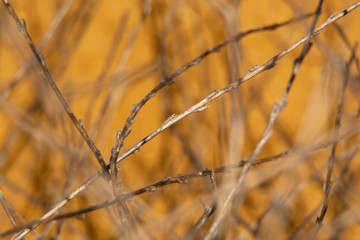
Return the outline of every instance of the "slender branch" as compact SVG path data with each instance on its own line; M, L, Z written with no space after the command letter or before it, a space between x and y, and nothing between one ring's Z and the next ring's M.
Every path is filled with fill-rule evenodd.
M7 235L21 231L23 231L14 238L18 240L21 239L38 226L43 223L48 222L49 219L53 216L69 202L84 190L99 177L102 176L102 172L100 170L97 175L94 176L88 180L74 191L67 197L60 202L53 208L45 214L39 219L34 220L28 224L24 225L23 227L15 228L14 231L8 231L1 234L0 233L0 238Z
M140 149L140 147L164 130L192 113L198 112L206 109L206 104L207 104L231 90L236 88L237 86L264 71L274 67L277 61L302 44L310 37L306 36L286 49L282 51L263 65L259 67L257 66L253 68L244 76L237 81L220 90L216 90L210 94L203 100L181 114L172 116L166 121L160 127L137 144L131 148L118 158L116 161L118 163L127 157ZM47 220L76 196L84 190L102 174L102 170L94 176L59 203L42 217L39 219L43 222ZM360 6L360 0L343 11L339 13L331 15L325 22L314 30L311 37L318 35L325 28L329 25L340 19L353 10ZM37 223L27 227L27 230L18 237L23 237L32 229L36 228L40 223ZM140 194L144 192L154 191L154 186L139 190L135 193ZM36 55L39 62L41 62L41 55ZM7 7L8 2L7 0L2 0ZM358 130L351 129L353 130L348 134L352 134ZM18 229L16 232L21 230ZM76 117L75 119L77 123Z
M65 15L68 11L74 0L68 0L66 1L58 12L51 25L47 31L42 38L36 48L40 50L44 47L60 24L63 19ZM17 70L15 76L10 83L10 84L3 89L2 90L0 94L0 103L1 105L10 94L11 92L17 85L28 70L30 67L32 63L32 58L31 58Z
M349 170L349 166L352 161L359 150L358 145L353 149L351 150L346 158L348 159L348 160L345 165L340 172L338 180L336 182L330 190L330 196L334 194L336 191L341 182L345 175ZM323 203L323 199L322 201L317 204L317 205L304 219L294 230L287 240L290 240L295 239L296 235L300 232L300 230L306 226L306 225L321 207Z
M161 126L146 137L121 155L115 163L119 163L130 155L140 150L141 147L160 133L182 119L193 113L199 112L204 110L207 108L207 104L228 92L234 89L244 82L267 70L273 68L281 58L285 56L312 37L317 36L325 28L329 25L340 19L355 9L360 6L360 0L346 9L339 13L331 15L327 20L318 27L314 29L311 35L304 37L286 49L282 51L261 66L256 65L248 71L249 72L235 82L230 84L224 88L216 90L211 93L201 101L180 114L170 116ZM128 119L124 127L125 131L124 136L127 136L130 132L130 127L133 123L133 119L136 114L145 103L141 103L147 100L154 96L160 87L158 84L159 87L155 87L150 93L137 104L133 105L132 114ZM171 82L167 82L163 79L166 83L171 84Z
M26 229L34 229L37 225L48 223L55 220L61 220L67 218L78 218L82 219L83 214L98 210L109 206L115 204L116 199L112 198L101 203L97 204L78 210L71 212L54 215L62 207L87 187L100 176L100 173L90 180L89 180L75 191L65 200L56 206L57 210L52 210L53 214L47 214L47 218L36 219L26 224L17 227L17 228L5 231L0 234L0 238L20 231ZM237 168L244 167L247 162L245 159L236 164L231 164L212 169L205 168L200 171L187 174L179 174L174 177L167 177L157 182L129 193L123 194L119 197L122 202L127 201L136 196L146 193L154 192L158 189L174 184L186 184L191 180L197 178L209 177L213 179L213 174L225 173L231 173L231 170ZM360 125L354 132L353 128L339 135L337 139L331 138L313 145L308 149L304 150L307 152L311 152L325 148L337 141L342 140L358 133L360 129ZM253 162L253 166L275 161L286 157L290 157L299 154L303 154L304 149L300 149L294 152L292 151L285 151L273 156L259 159ZM354 156L357 150L356 148L349 155ZM214 187L214 180L212 180L212 184ZM354 144L358 145L359 143Z
M1 190L0 191L0 203L4 209L10 220L14 228L18 227L17 226L15 219L17 219L21 223L24 225L28 224L26 220L14 210L13 206L9 203L8 202L4 197ZM32 232L35 237L35 238L39 238L39 234L35 231Z
M244 32L239 33L234 37L224 41L210 48L194 59L186 63L177 70L164 77L149 93L136 104L133 105L130 116L128 117L124 126L121 132L120 138L117 138L117 142L111 157L113 159L117 159L121 148L123 147L125 138L129 135L131 131L130 127L134 123L134 119L142 107L162 89L174 83L176 78L188 69L197 65L210 54L219 52L222 48L232 43L240 41L244 37L254 33L265 31L272 31L289 24L295 22L305 19L313 15L310 13L297 18L295 18L279 23L272 24L267 26L259 27L248 30Z
M153 192L160 188L170 185L175 184L186 184L189 180L200 177L210 177L210 179L215 178L211 175L218 173L229 173L231 169L235 169L244 166L247 161L243 160L236 164L228 165L213 169L204 168L200 171L184 175L180 174L174 177L167 177L157 182L147 186L126 194L118 195L117 198L113 198L105 201L99 204L94 205L75 211L67 213L59 214L55 215L56 212L83 190L99 177L100 173L93 178L89 180L74 192L68 197L59 204L51 212L49 212L40 219L36 219L24 225L19 226L15 228L1 233L0 238L20 231L26 229L33 229L39 225L50 222L56 220L73 217L78 217L85 213L91 212L100 209L107 207L116 203L116 201L124 202L130 199L135 196L150 192ZM262 164L268 162L275 161L281 158L287 157L290 153L289 151L286 151L267 158L259 159L253 163L256 165ZM214 180L211 180L214 187Z
M184 239L194 239L194 238L198 232L204 225L217 208L217 203L214 199L210 206L206 206L206 204L201 202L204 207L204 211L202 215L196 223L185 236ZM209 175L213 189L216 190L217 188L215 177L215 172L212 170Z
M247 162L241 172L240 176L237 181L235 185L230 192L223 202L219 203L221 205L221 209L219 209L219 213L213 223L210 229L205 237L206 240L213 239L215 236L218 228L228 214L231 205L235 197L243 190L242 187L245 181L246 176L253 164L253 163L270 137L272 133L272 128L280 114L287 105L287 97L292 86L295 78L299 70L301 64L304 58L308 53L311 46L310 41L318 18L321 12L321 8L323 0L320 0L318 5L315 11L315 15L311 26L299 57L294 61L292 72L284 93L281 100L279 104L274 103L270 118L264 131L257 144L255 148L251 154ZM242 201L244 197L242 195L241 200Z
M199 219L194 226L184 238L185 239L194 239L194 238L196 234L206 222L215 211L217 208L217 203L215 202L210 205L211 206L206 206L204 207L204 211L202 215Z
M8 204L4 197L3 196L1 189L0 191L0 203L4 209L6 213L7 214L10 221L14 228L18 225L16 224L14 216L15 215L12 210L12 209Z
M333 167L335 160L335 154L338 142L334 142L332 147L330 156L328 160L328 167L326 179L324 187L324 195L322 207L321 211L320 216L316 218L315 227L314 231L312 235L311 239L315 239L316 236L321 227L328 208L331 188L332 183L331 182ZM349 60L346 64L346 69L344 79L343 79L339 102L337 108L337 113L335 121L335 126L334 133L335 139L338 134L339 129L341 125L341 120L342 112L344 97L345 90L348 82L350 71L350 66L355 59L355 55L357 46L356 44L352 50L351 55Z
M106 164L100 152L96 147L84 128L83 128L78 120L75 116L53 79L49 71L46 66L45 60L41 53L38 51L33 42L30 35L27 30L25 21L24 19L20 20L18 16L10 4L7 0L2 0L9 13L15 21L19 31L24 37L28 44L33 54L40 66L42 70L42 75L49 84L53 90L65 111L79 132L86 142L98 161L105 175L103 175L109 177L109 171L106 166Z

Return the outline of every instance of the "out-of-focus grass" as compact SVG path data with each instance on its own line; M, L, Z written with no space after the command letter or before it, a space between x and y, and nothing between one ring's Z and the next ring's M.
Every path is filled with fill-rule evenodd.
M27 30L37 45L58 16L61 20L41 50L51 74L77 117L83 119L83 125L108 163L116 138L117 129L122 129L133 105L139 101L164 77L212 47L242 31L285 21L314 11L317 3L313 1L265 1L243 1L238 5L233 1L202 0L188 1L10 1L18 15L26 21ZM355 60L350 64L348 83L344 96L339 134L341 138L334 138L335 120L342 84L346 75L346 64L358 39L359 17L358 10L354 10L315 38L309 54L305 58L288 97L288 103L272 129L272 135L260 153L259 158L270 157L284 151L291 152L275 161L259 164L251 168L243 187L217 232L218 239L301 239L310 237L314 230L316 217L320 214L329 157L333 140L339 140L332 178L332 192L324 226L320 230L316 239L351 238L358 230L358 180L359 158L357 153L359 124L358 120L358 102L359 76L358 49L354 51ZM0 122L0 189L4 198L2 204L7 210L11 210L18 226L39 218L99 170L97 162L67 116L50 88L42 77L41 70L2 2L0 8ZM118 178L122 184L121 193L127 193L152 184L171 176L183 175L234 164L247 159L256 146L267 123L274 102L279 102L291 73L292 64L300 52L300 47L281 59L273 69L266 71L242 84L236 89L209 104L209 109L189 116L172 126L144 145L141 150L120 162ZM207 96L213 90L222 88L241 77L256 64L261 65L308 33L312 17L276 29L251 34L203 58L201 62L178 76L173 84L164 88L141 109L124 144L121 154L159 127L172 114L179 114ZM219 206L197 233L189 238L203 238L220 213L221 201L227 195L239 176L241 167L215 174L217 190L213 188L209 177L189 178L186 184L171 184L131 198L127 204L138 233L132 232L134 238L178 239L188 234L204 211L203 201L208 207L216 200ZM130 237L119 224L114 205L81 215L80 219L69 218L40 225L29 236L33 238L42 237L109 239ZM110 184L104 180L99 179L67 204L59 213L70 212L103 202L114 197ZM340 12L351 5L351 1L325 1L317 26L335 12ZM13 227L5 210L0 210L0 234Z

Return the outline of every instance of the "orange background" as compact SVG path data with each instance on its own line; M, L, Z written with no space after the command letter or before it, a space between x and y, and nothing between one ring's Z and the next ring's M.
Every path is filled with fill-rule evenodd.
M211 0L135 1L9 1L21 19L22 17L34 42L37 46L65 5L70 4L54 32L41 50L53 78L78 119L83 119L85 128L108 163L118 128L122 129L133 105L142 99L162 78L217 44L243 31L285 21L315 11L317 1L238 1ZM351 51L333 24L324 30L313 41L313 46L302 64L288 98L288 104L273 127L272 135L260 153L259 158L272 156L286 150L295 151L294 155L251 168L246 181L242 205L236 200L218 235L219 239L252 239L259 237L266 239L287 239L322 200L331 144L320 150L308 150L314 145L332 137L346 61L350 58ZM98 163L67 116L50 88L42 77L38 63L31 59L31 51L4 6L0 3L0 122L0 190L7 203L27 221L38 219L100 169ZM120 163L119 178L122 182L122 191L127 192L147 186L167 177L196 172L206 167L211 169L248 159L259 140L268 120L273 104L279 102L291 73L293 63L301 50L301 46L279 61L275 67L253 78L211 103L206 111L190 115L145 144L140 150ZM163 89L143 107L136 117L121 153L130 148L160 126L172 114L179 114L203 99L214 90L222 88L242 76L256 64L260 66L307 34L312 17L273 30L254 33L211 54L176 78L175 84ZM209 178L194 178L187 184L173 184L133 198L127 204L142 238L176 239L185 236L204 211L199 199L210 205L211 201L226 195L229 185L234 184L240 169L224 174L216 174L218 193L214 194ZM359 232L357 216L350 213L359 211L358 171L360 158L356 153L352 160L349 155L357 148L357 114L359 106L359 69L352 63L348 87L345 92L342 122L344 129L355 129L340 142L336 152L337 159L333 174L334 191L325 220L317 239L326 239L336 236L343 239L350 239ZM48 238L58 235L62 239L82 239L86 236L92 239L115 239L124 237L124 232L117 223L115 208L111 207L84 214L84 219L66 219L60 224L45 224L38 227L31 239L39 235ZM98 180L64 207L63 212L70 212L114 197L110 186L105 180ZM342 30L352 49L359 40L359 10L356 9L337 22L338 29ZM340 12L351 5L352 1L325 1L317 26L335 12ZM316 216L321 213L319 208L294 238L307 239L314 230ZM13 228L5 211L0 209L0 233ZM249 233L249 227L271 206L275 206L265 215L256 233ZM200 238L205 235L216 217L217 211L194 238ZM30 60L30 68L14 83L15 75ZM348 171L342 173L348 161Z

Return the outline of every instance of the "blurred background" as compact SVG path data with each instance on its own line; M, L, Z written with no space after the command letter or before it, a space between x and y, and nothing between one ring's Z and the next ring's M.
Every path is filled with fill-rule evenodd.
M119 195L130 193L158 182L167 184L159 184L122 202L124 216L120 215L114 204L81 214L41 224L27 235L27 239L198 239L207 237L218 221L214 239L307 239L314 235L316 239L354 239L360 234L359 143L359 88L360 72L358 43L360 22L359 10L355 9L315 37L310 52L304 59L288 97L288 104L272 127L272 134L256 158L265 160L256 163L245 176L245 181L225 211L221 208L241 174L241 160L248 160L257 145L268 122L273 105L280 101L292 71L292 64L302 51L300 46L278 61L276 66L247 81L208 104L209 109L190 115L165 130L145 144L140 150L120 162L118 176L121 186ZM29 34L40 51L53 78L75 115L81 122L108 164L118 130L123 128L133 106L148 94L160 81L184 66L189 67L175 78L173 84L163 87L139 111L121 150L120 155L158 128L171 114L180 114L203 99L214 90L224 88L246 74L255 65L260 66L307 34L318 2L287 0L147 0L121 1L109 0L9 1L20 18L24 20ZM69 118L43 76L42 70L5 6L0 3L0 149L0 235L9 240L14 233L5 236L5 232L40 218L96 173L100 166ZM67 213L105 202L114 197L111 185L104 178L98 178L55 214ZM321 228L317 231L315 222L321 211L329 159L334 151L329 205ZM339 13L353 4L352 0L332 0L324 2L317 26L323 23L335 12ZM215 46L240 34L238 41L229 41L214 51L210 50ZM215 171L213 178L208 177L211 170ZM340 127L334 123L338 115Z

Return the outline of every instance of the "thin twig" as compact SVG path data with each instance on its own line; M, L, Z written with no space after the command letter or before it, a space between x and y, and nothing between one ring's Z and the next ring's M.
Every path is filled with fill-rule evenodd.
M49 28L42 38L37 46L37 49L41 50L46 44L49 40L58 27L72 4L74 0L68 0L66 1L58 12ZM11 92L17 85L28 70L32 64L32 58L31 58L24 64L18 69L14 77L8 86L7 86L1 91L0 96L0 104L8 97Z
M191 230L190 230L184 238L185 239L194 239L194 238L196 234L207 221L209 218L215 211L217 207L216 201L209 206L205 206L204 209L204 211L202 215Z
M65 111L70 118L73 123L92 151L99 163L105 176L109 176L109 171L106 166L106 164L100 152L96 147L84 128L83 128L78 120L75 116L53 79L49 71L46 66L45 60L41 53L37 49L34 44L27 30L25 21L24 19L20 20L18 16L10 4L7 0L2 0L9 13L15 21L19 31L24 37L28 44L34 56L41 67L43 76L49 84L53 90Z
M3 196L1 189L0 192L0 203L4 209L9 218L10 222L12 223L13 227L16 227L17 225L15 221L14 216L13 217L14 213L13 214L12 210Z
M351 163L359 149L357 146L356 148L352 150L349 154L347 163L345 165L342 169L340 173L339 177L337 181L331 189L329 194L330 196L334 194L341 182L347 172L348 172L350 163ZM321 207L323 203L323 199L322 201L318 203L316 207L311 211L295 229L289 237L288 240L290 240L294 239L296 235L300 232L301 229L305 227L305 226L311 219Z
M112 189L116 205L116 210L117 222L119 225L121 230L123 230L124 237L127 239L139 238L137 227L135 222L131 214L130 210L126 204L121 198L121 183L118 179L118 169L116 165L116 160L119 154L122 145L121 144L124 132L120 131L117 131L116 140L116 146L111 149L111 154L109 162L111 173L111 177ZM135 27L131 32L127 42L126 47L119 62L118 63L115 70L115 73L118 73L122 70L130 56L135 42L136 37L138 36L140 30L143 25L146 18L150 12L148 7L144 7L140 18ZM109 102L112 97L110 94L105 101L104 106ZM149 1L144 1L144 5L149 4ZM118 100L121 95L116 94Z
M144 6L142 10L143 10L140 18L134 29L131 32L128 40L127 45L121 58L117 66L116 65L115 73L119 73L123 68L126 62L130 56L132 48L133 48L135 41L136 38L139 33L140 29L143 25L146 19L150 12L150 2L150 0L143 1ZM117 132L117 140L115 145L111 150L111 154L108 167L112 164L116 166L116 160L118 157L121 149L123 145L124 139L129 135L130 131L130 125L133 123L128 123L128 120L122 130ZM130 124L129 126L126 124Z
M170 185L175 184L186 184L190 180L194 178L203 177L209 177L212 179L212 174L219 173L229 173L229 170L237 168L244 166L245 161L240 161L238 164L234 165L223 166L212 170L205 168L200 171L184 175L180 174L174 177L167 177L155 183L145 187L141 188L130 193L120 195L119 198L120 201L126 201L135 196L143 194L149 192L153 192L160 188ZM38 220L36 219L29 223L18 227L14 229L6 231L0 234L0 237L4 237L10 234L18 232L25 229L34 229L36 226L56 220L73 217L78 217L85 213L91 212L100 209L107 207L116 203L116 198L112 198L103 202L99 204L94 205L72 212L60 214L55 215L48 213L48 217L43 217ZM258 165L267 162L271 161L275 161L286 156L290 153L287 151L268 158L260 159L254 162L254 165ZM91 183L99 177L100 172L96 177L86 183L86 186L90 185ZM74 192L70 197L63 201L69 201L76 196ZM62 206L57 206L57 209L60 209L64 204L63 202ZM58 210L53 210L52 212L56 212Z
M61 209L69 202L84 190L99 177L102 176L102 172L100 170L97 175L94 176L88 180L74 191L67 197L60 202L53 208L45 214L39 219L38 220L36 219L14 231L9 231L5 232L2 234L0 234L0 238L7 235L14 233L18 233L19 231L23 231L14 238L17 239L21 239L25 236L31 231L41 224L47 222L48 218L49 219L57 212Z
M212 225L205 237L206 240L213 239L215 236L218 228L228 214L231 204L234 199L240 192L245 181L246 176L253 164L253 163L270 137L272 133L272 128L275 122L287 104L287 97L292 86L295 78L299 70L301 64L304 58L308 53L311 46L310 41L318 18L321 12L321 8L323 0L320 0L318 5L315 11L315 15L313 21L307 36L306 41L303 47L299 57L294 61L292 73L287 85L285 91L279 104L275 103L272 110L269 120L266 127L255 148L251 154L247 162L243 168L239 177L235 185L230 192L223 202L219 203L221 205L221 209L219 209L219 214L212 224Z
M160 128L149 135L137 144L131 148L118 158L116 162L118 163L130 155L134 153L140 149L140 147L153 138L162 131L192 113L200 111L205 109L206 104L214 100L220 96L231 90L235 88L240 84L246 81L264 71L270 68L274 67L277 61L302 44L310 37L306 36L297 42L281 52L267 62L263 65L255 68L250 71L243 77L236 82L231 84L225 88L215 91L209 95L202 101L187 110L181 114L176 116L170 117ZM54 215L54 213L63 207L71 200L77 195L84 190L94 181L102 174L99 172L94 176L69 195L70 196L63 200L41 218L43 222L44 221ZM340 19L353 10L360 6L360 0L343 11L337 14L333 15L329 18L321 25L313 31L312 37L318 35L325 28L329 25ZM40 224L37 223L26 228L30 229L34 229ZM142 191L148 192L153 190L153 188L149 188L141 190ZM31 230L27 230L22 236L25 236ZM8 4L7 0L3 0L4 4Z
M21 222L20 223L24 225L28 224L25 219L15 211L13 207L4 197L1 190L0 191L0 203L3 207L11 222L15 229L17 226L15 219L16 219ZM32 231L33 235L37 238L39 238L39 234L35 231Z
M247 235L247 232L251 232L254 236L260 227L262 221L266 215L275 209L280 208L286 208L286 202L292 197L297 194L314 180L318 179L321 174L321 171L327 167L325 163L323 166L305 180L293 188L278 200L271 203L269 207L261 214L259 218L248 227L248 230L243 232L237 239L246 239ZM358 152L359 144L360 142L356 142L352 148L344 152L340 155L336 157L337 161L346 161L346 166L348 166ZM341 181L342 177L339 176L338 183ZM316 213L314 211L313 215ZM342 170L346 169L346 167ZM308 220L304 222L307 222L309 219ZM320 208L320 206L317 207Z
M339 13L331 15L325 22L318 27L314 29L311 35L304 37L286 49L282 51L261 66L257 66L257 65L253 68L246 74L235 82L230 84L225 88L216 90L211 93L201 101L188 109L182 113L178 115L173 115L168 118L161 126L125 152L117 159L116 163L119 163L130 155L138 151L142 146L155 137L160 133L182 119L193 113L205 110L207 108L207 104L228 92L234 89L239 85L248 80L265 71L274 67L279 60L288 54L306 41L312 37L317 36L325 28L329 25L340 19L353 10L360 6L360 0L352 5L348 8ZM143 105L142 101L146 101L147 98L143 98L141 103L134 105L132 112L136 113L139 111L139 107ZM125 129L127 129L128 133L130 132L129 128L133 122L132 120L131 121L127 121ZM149 98L154 96L156 92L149 93ZM159 90L154 88L153 91L157 91ZM133 117L130 117L127 119L133 119ZM177 70L180 72L182 70Z
M313 234L311 239L315 239L316 236L321 227L328 208L331 186L331 180L335 158L335 154L338 142L335 142L332 147L330 156L328 160L328 169L325 183L324 188L324 196L323 200L322 209L319 217L316 218L315 227ZM342 112L344 97L345 90L348 82L350 71L350 66L355 59L355 54L357 46L352 49L351 55L349 60L346 64L346 69L340 94L339 102L337 108L337 113L335 121L334 137L336 138L341 124L341 120Z
M17 232L26 229L33 229L37 226L41 224L47 223L51 221L56 220L72 217L74 217L109 206L115 203L115 198L107 200L102 203L87 207L83 209L72 212L55 215L54 214L60 209L68 202L72 199L93 182L100 176L100 172L96 176L89 180L85 183L68 197L56 206L56 209L52 209L52 213L48 212L47 217L43 216L42 218L38 220L36 219L29 223L25 225L19 226L15 229L9 230L4 232L0 234L0 238ZM173 184L186 184L190 180L194 178L203 177L209 177L212 179L212 174L219 173L229 173L231 169L243 167L246 161L243 160L236 164L229 165L216 168L212 170L205 168L200 171L184 175L179 174L175 177L168 177L148 186L141 188L130 193L119 195L119 200L125 201L135 196L143 194L149 192L153 192L160 188ZM283 158L289 155L290 151L286 151L271 157L256 160L253 165L259 165L268 162L275 161L278 159ZM319 147L322 148L324 143L320 143Z
M204 211L202 215L195 224L185 236L184 239L193 239L198 232L204 225L210 217L215 211L217 207L217 203L215 199L211 204L210 206L206 206L204 202L203 204L204 208ZM215 178L215 173L212 169L210 172L209 178L210 177L212 187L215 191L217 190L217 186Z
M158 189L174 184L186 184L191 180L196 178L209 177L213 180L212 174L225 173L231 173L231 169L234 169L242 167L246 164L246 160L243 160L236 164L231 164L212 169L205 168L200 171L187 174L179 174L174 177L167 177L157 182L129 193L123 194L119 197L121 201L126 201L134 197L145 193L154 192ZM97 204L78 210L71 212L59 214L48 214L47 218L36 219L29 223L19 226L15 229L9 230L1 233L0 238L20 231L26 229L31 229L35 226L57 220L74 217L77 218L82 218L83 214L104 208L109 206L115 204L115 198L113 198ZM360 130L360 126L354 133L354 129L351 130L339 135L337 139L328 139L311 146L306 152L311 152L325 148L337 141L350 137L349 134L356 134ZM269 162L277 161L279 159L299 154L302 154L303 150L299 150L295 152L285 151L273 156L256 160L252 165L255 166ZM100 176L100 172L93 180L85 183L83 188L79 189L67 198L67 203L88 186ZM59 210L61 206L56 206ZM56 209L52 212L56 213ZM355 156L355 153L350 155ZM65 205L62 201L62 205Z
M130 127L134 123L134 119L142 107L162 89L174 83L174 79L190 68L197 65L210 54L218 52L224 47L232 43L240 41L244 37L254 33L265 31L272 31L278 28L289 24L295 22L305 19L311 16L313 14L305 14L303 16L285 21L281 23L277 23L262 27L255 28L239 33L234 37L224 41L210 48L194 59L188 62L181 67L177 70L162 78L159 84L154 87L149 93L136 104L133 105L130 116L128 117L124 126L121 132L121 137L117 140L114 153L111 157L118 159L118 155L120 151L124 144L124 139L129 135L131 131Z

